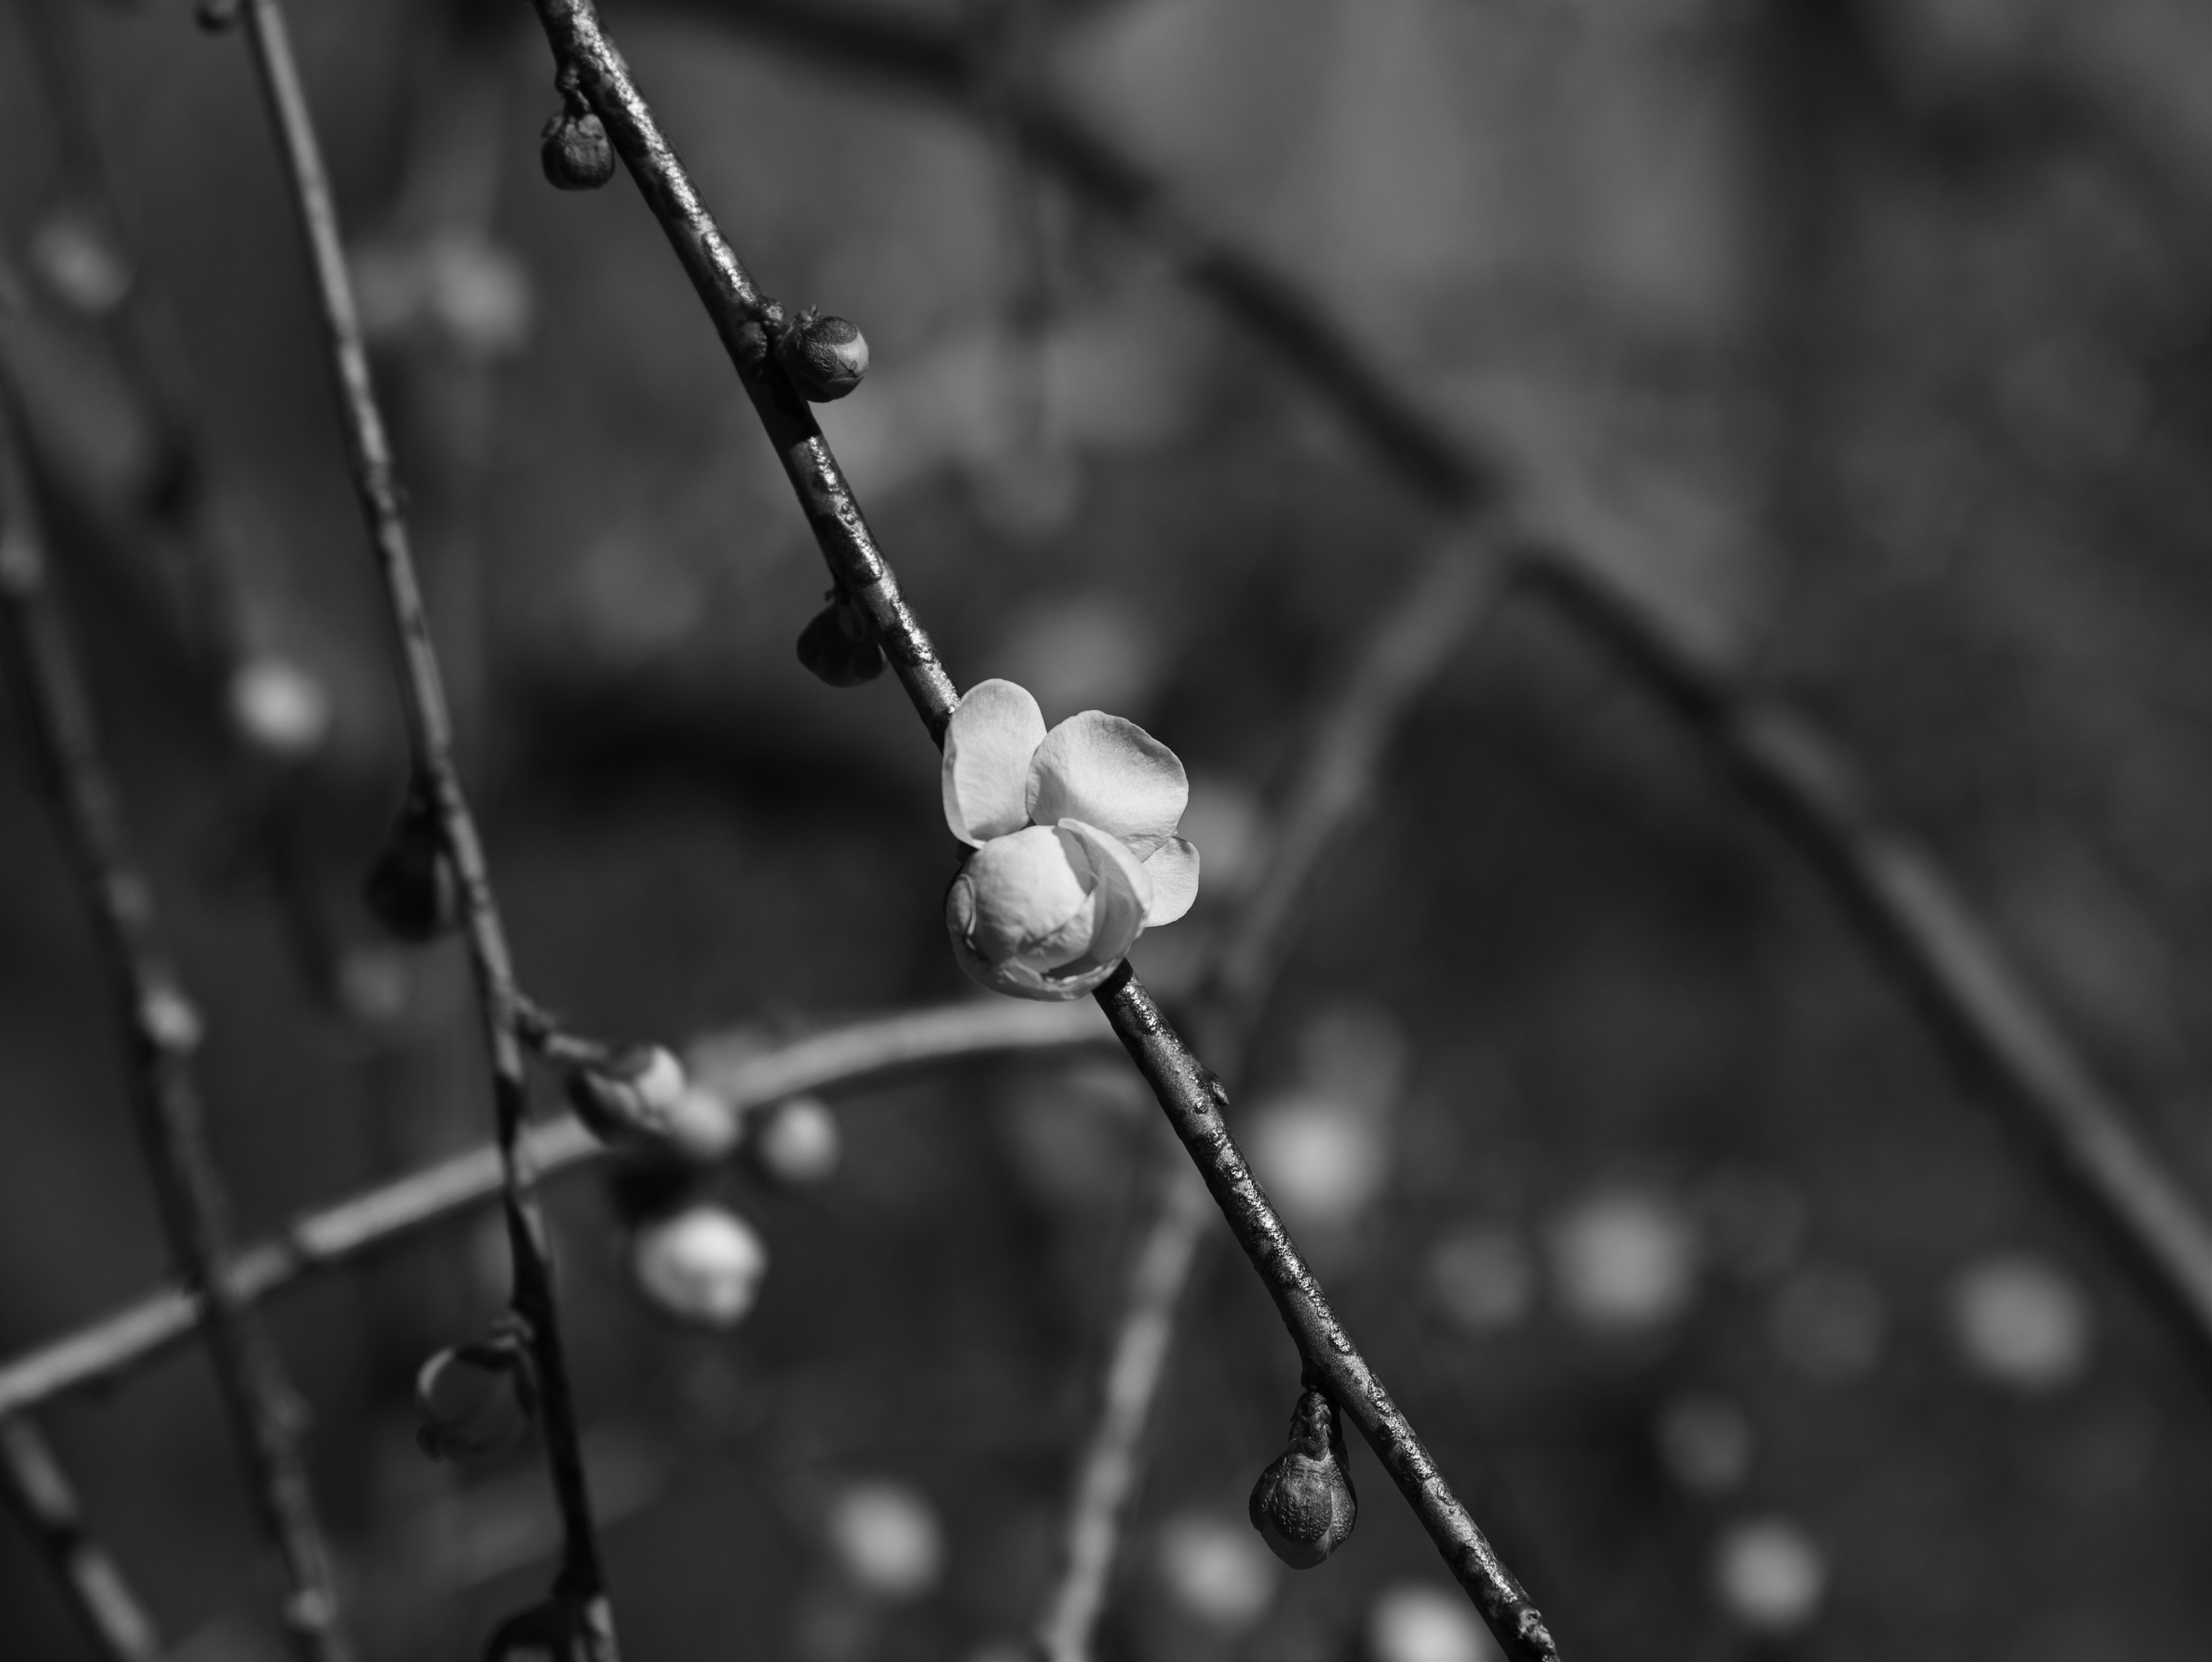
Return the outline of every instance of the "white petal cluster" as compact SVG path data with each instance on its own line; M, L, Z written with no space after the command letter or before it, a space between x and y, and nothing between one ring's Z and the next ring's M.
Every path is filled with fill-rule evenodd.
M972 978L999 991L1040 1000L1068 1000L1089 993L1107 977L1146 927L1172 922L1188 911L1198 892L1199 859L1195 847L1176 834L1188 797L1188 780L1176 755L1133 723L1097 711L1082 712L1048 731L1035 698L1011 681L984 680L969 691L952 714L945 742L941 788L947 822L956 836L976 849L946 896L946 918L957 959Z

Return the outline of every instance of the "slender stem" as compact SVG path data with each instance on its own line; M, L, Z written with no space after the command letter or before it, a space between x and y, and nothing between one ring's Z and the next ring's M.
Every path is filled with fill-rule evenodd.
M15 679L58 821L93 910L120 1020L131 1044L131 1103L181 1274L207 1304L209 1332L224 1400L239 1439L261 1525L281 1555L288 1592L283 1616L295 1651L310 1662L344 1662L350 1652L339 1625L326 1551L296 1441L301 1412L265 1333L228 1289L227 1202L206 1137L191 1055L200 1038L200 1021L168 959L157 932L151 889L129 851L118 792L100 746L88 695L51 587L28 476L15 440L15 410L0 388L0 609Z
M1359 1429L1510 1658L1551 1658L1558 1653L1541 1617L1456 1498L1417 1434L1334 1316L1322 1288L1268 1202L1224 1121L1228 1092L1193 1054L1145 989L1124 967L1097 995L1120 1038L1163 1106L1242 1248L1257 1271L1306 1365L1323 1383L1330 1397Z
M2062 1184L2100 1221L2155 1300L2174 1314L2196 1350L2212 1353L2212 1227L2203 1202L2171 1175L2172 1166L2136 1129L2134 1112L2101 1081L1930 849L1878 816L1846 749L1799 714L1784 712L1741 681L1739 671L1692 651L1576 549L1555 544L1522 550L1523 571L1571 602L1571 615L1615 646L1649 690L1687 714L1698 734L1832 883L1877 951L1915 988L1933 1022L1983 1063L1997 1103L2048 1160ZM977 117L1012 124L1036 163L1169 253L1187 279L1279 354L1411 490L1445 511L1464 511L1497 498L1506 470L1443 426L1373 360L1291 274L1206 228L1154 174L1041 83L1029 83L1018 99L988 106L975 84L973 57L957 32L879 7L794 0L678 0L843 65L867 70L949 98Z
M1261 881L1237 911L1204 978L1197 1017L1203 1048L1244 1072L1252 1030L1284 966L1302 900L1322 858L1373 801L1385 751L1415 699L1498 598L1504 566L1495 549L1466 536L1447 539L1372 628L1344 681L1316 718ZM1163 1172L1154 1218L1133 1256L1128 1297L1108 1363L1099 1416L1083 1455L1065 1526L1062 1563L1036 1631L1047 1662L1087 1662L1141 1470L1144 1445L1172 1348L1177 1315L1201 1257L1211 1199L1188 1165L1179 1160Z
M994 1003L938 1007L837 1026L759 1050L750 1036L702 1040L690 1060L694 1080L734 1117L790 1097L995 1054L1112 1045L1112 1033L1091 1007ZM252 1243L229 1257L226 1283L240 1305L257 1303L314 1275L339 1268L499 1199L504 1179L497 1147L488 1142L295 1218L279 1238ZM204 1318L202 1306L188 1289L171 1287L147 1295L70 1334L0 1365L0 1419L111 1385L186 1341ZM544 1180L583 1170L607 1155L608 1149L573 1118L564 1116L530 1129L526 1136L532 1166Z
M1097 1416L1080 1460L1063 1525L1060 1564L1035 1633L1044 1662L1085 1662L1105 1604L1127 1520L1136 1497L1152 1414L1173 1355L1179 1311L1195 1272L1214 1208L1211 1196L1190 1164L1178 1158L1161 1168L1155 1215L1133 1256L1126 1303L1105 1368Z
M600 25L592 0L533 0L558 65L574 70L640 190L686 267L784 464L833 575L860 598L928 732L939 744L957 697L925 630L898 594L894 578L811 416L769 356L764 320L773 314L714 222ZM1192 1115L1191 1081L1221 1087L1166 1023L1126 966L1099 991L1098 1001L1195 1158L1239 1239L1272 1290L1309 1367L1364 1394L1352 1414L1513 1659L1553 1658L1557 1653L1540 1617L1455 1499L1407 1424L1333 1317L1205 1093L1206 1135L1197 1141L1183 1129ZM1217 1180L1217 1166L1237 1174L1228 1188ZM1297 1270L1287 1282L1278 1272L1285 1261Z
M770 357L768 329L781 314L757 289L700 198L602 27L594 7L580 0L533 0L557 62L577 69L581 85L695 287L770 439L834 578L860 606L934 740L940 740L958 695L927 634L909 607L809 408Z
M158 1662L164 1651L155 1627L110 1554L88 1531L79 1501L58 1459L40 1428L27 1418L0 1419L0 1487L55 1571L85 1632L105 1662Z
M459 892L487 1048L513 1270L511 1304L531 1333L549 1467L563 1530L563 1555L556 1588L582 1606L591 1633L593 1662L613 1662L618 1652L591 1511L571 1382L561 1337L550 1259L521 1133L529 1111L524 1058L515 1028L513 968L479 835L455 766L451 718L408 539L394 463L374 393L330 186L279 0L250 0L244 14L249 43L278 136L313 274L336 378L350 459L392 622L416 789L430 805Z

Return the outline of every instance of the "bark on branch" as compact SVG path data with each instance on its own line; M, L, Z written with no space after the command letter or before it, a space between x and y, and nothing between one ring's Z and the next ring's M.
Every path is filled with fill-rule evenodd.
M782 463L833 576L860 605L933 740L940 742L957 695L927 634L904 599L811 413L769 354L768 329L781 315L755 286L698 196L588 0L533 0L559 71L574 76L695 285ZM1098 991L1098 1001L1188 1148L1239 1239L1274 1295L1306 1365L1346 1394L1346 1406L1510 1657L1533 1661L1558 1654L1540 1616L1497 1557L1331 1312L1218 1117L1223 1089L1174 1032L1125 966Z

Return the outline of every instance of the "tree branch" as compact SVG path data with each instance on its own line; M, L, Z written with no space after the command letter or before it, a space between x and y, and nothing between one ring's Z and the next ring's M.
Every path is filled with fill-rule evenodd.
M393 631L412 761L411 799L427 805L458 889L488 1052L513 1277L510 1302L531 1338L544 1445L565 1543L556 1592L574 1601L590 1633L591 1662L614 1662L619 1652L592 1520L573 1392L560 1333L553 1275L521 1134L529 1113L524 1053L517 1033L513 966L479 836L455 766L447 700L409 545L395 468L374 389L330 187L279 0L249 0L243 11L246 33L280 144L313 274L338 390L349 450Z
M2048 1160L2064 1186L2094 1215L2201 1355L2212 1354L2212 1222L2039 999L1933 854L1879 816L1842 746L1740 682L1734 668L1701 656L1571 547L1550 545L1516 550L1517 571L1568 603L1571 616L1613 646L1650 690L1689 717L1697 734L1822 871L1881 953L1917 992L1935 1022L1989 1066L1999 1105ZM1032 83L990 107L990 119L1012 125L1036 164L1167 253L1185 277L1281 356L1410 489L1445 512L1465 512L1495 502L1508 471L1444 427L1384 372L1288 274L1205 228L1157 177L1043 87ZM958 32L889 15L878 7L783 0L670 0L831 61L889 76L984 116L970 57Z
M204 1134L204 1112L191 1060L201 1025L158 937L151 888L130 855L118 792L100 747L89 697L52 591L26 466L17 447L12 390L0 385L0 624L4 624L11 667L59 826L93 910L120 1022L131 1041L130 1091L134 1116L181 1274L207 1304L210 1346L261 1523L283 1561L288 1591L283 1619L295 1650L310 1662L345 1662L350 1653L340 1627L328 1559L296 1440L300 1410L266 1335L228 1288L226 1198Z
M757 1051L749 1041L704 1039L690 1057L693 1077L734 1117L805 1092L831 1089L988 1055L1111 1045L1111 1032L1090 1008L994 1004L961 1003L836 1026ZM320 1273L340 1268L500 1199L503 1176L497 1147L488 1142L301 1216L278 1237L248 1245L229 1257L225 1285L240 1306L257 1303ZM0 1364L0 1421L111 1385L183 1344L205 1318L201 1300L186 1288L161 1289L41 1348ZM527 1130L529 1162L543 1180L564 1176L600 1162L610 1151L573 1117L563 1116Z
M159 1662L164 1651L152 1620L129 1586L114 1559L88 1531L78 1500L54 1452L38 1427L26 1418L0 1418L0 1488L53 1568L80 1622L104 1662Z
M1413 582L1372 628L1343 685L1316 716L1259 885L1238 910L1205 977L1197 1003L1202 1048L1247 1070L1251 1032L1286 960L1301 904L1321 861L1374 801L1386 749L1413 703L1497 600L1503 571L1498 550L1455 538L1431 556ZM1099 1416L1081 1461L1065 1525L1062 1565L1036 1631L1047 1662L1087 1662L1137 1485L1152 1409L1170 1359L1178 1312L1201 1257L1210 1196L1180 1160L1163 1172L1154 1220L1133 1255L1127 1303L1109 1355Z
M709 216L602 27L592 0L533 0L559 69L573 71L698 291L784 466L834 578L860 604L933 740L939 742L957 697L927 635L904 600L809 411L769 354L768 326L781 315L758 292ZM1557 1656L1540 1616L1482 1537L1376 1378L1334 1317L1218 1116L1223 1088L1183 1044L1125 965L1098 990L1098 1001L1167 1112L1273 1296L1307 1366L1323 1379L1368 1439L1511 1657L1534 1659Z

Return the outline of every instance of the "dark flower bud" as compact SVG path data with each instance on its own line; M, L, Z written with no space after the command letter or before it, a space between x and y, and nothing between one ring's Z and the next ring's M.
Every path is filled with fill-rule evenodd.
M839 688L858 685L875 679L884 669L884 656L862 614L841 596L815 616L799 636L796 648L801 663L824 683Z
M242 7L242 0L200 0L195 10L196 21L201 28L210 33L225 33L237 25Z
M859 385L869 365L869 350L864 336L855 325L844 319L821 314L810 307L775 338L776 357L799 393L811 403L826 403L843 398Z
M364 881L363 898L371 913L398 939L415 942L428 941L453 929L461 913L461 887L434 808L424 793L416 792L400 811L386 846Z
M1349 1477L1340 1423L1333 1404L1324 1394L1310 1389L1303 1393L1294 1411L1288 1449L1261 1475L1248 1505L1250 1521L1278 1557L1297 1569L1318 1566L1349 1537L1356 1520L1357 1501Z
M616 156L602 120L577 100L551 118L544 130L541 141L541 165L546 180L556 188L569 192L596 189L607 184L615 172Z
M416 1379L417 1443L426 1455L439 1460L471 1462L494 1459L512 1452L524 1441L535 1418L537 1394L534 1370L525 1336L513 1324L498 1325L485 1340L436 1352L424 1364Z
M483 1654L485 1662L592 1662L596 1656L612 1653L610 1641L603 1651L598 1642L602 1627L592 1606L573 1597L557 1593L546 1600L504 1620L488 1639Z

